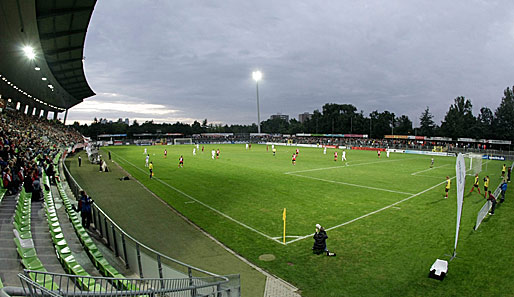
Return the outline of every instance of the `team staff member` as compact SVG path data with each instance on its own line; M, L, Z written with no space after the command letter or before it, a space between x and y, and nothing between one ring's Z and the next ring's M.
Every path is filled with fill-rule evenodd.
M446 179L445 192L446 193L445 198L446 200L448 197L448 191L450 190L451 184L451 180L447 175Z
M484 196L485 194L484 198L487 198L487 195L489 183L489 178L487 175L484 179Z
M496 204L496 199L491 193L491 191L488 191L489 196L488 199L490 202L491 200L492 205L490 213L489 213L490 215L494 215L495 208L497 203Z
M479 184L479 175L477 174L476 173L473 186L470 192L470 193L474 191L475 188L477 188L479 194L482 194L480 193Z
M506 168L506 164L503 164L502 171L502 177L505 177Z

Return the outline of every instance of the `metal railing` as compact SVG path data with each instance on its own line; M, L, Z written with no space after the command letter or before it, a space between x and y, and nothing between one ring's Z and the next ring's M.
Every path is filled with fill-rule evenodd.
M120 258L124 263L127 269L130 269L142 278L165 279L175 279L184 278L189 280L189 285L195 285L195 279L208 277L215 278L222 278L227 285L231 286L230 295L225 296L240 296L240 280L239 275L221 276L187 264L163 254L145 245L130 235L120 227L95 203L93 203L93 228L104 238L107 245L114 253L116 257ZM63 157L62 164L63 172L69 187L75 197L79 197L79 191L82 189L73 177L65 164L65 160L66 156Z
M191 283L189 279L172 279L150 278L141 279L133 278L115 278L84 276L35 271L25 270L24 273L17 274L20 279L25 296L31 296L35 297L46 296L54 297L61 296L139 296L152 297L156 296L167 297L183 297L202 296L225 297L236 296L232 294L233 288L226 286L227 282L226 277L213 277L193 278ZM49 290L44 286L32 280L31 276L35 279L45 279L47 283L54 283L59 286L59 290ZM79 284L94 284L94 285L88 286L88 290L81 290ZM115 287L119 287L130 288L126 290L119 290Z

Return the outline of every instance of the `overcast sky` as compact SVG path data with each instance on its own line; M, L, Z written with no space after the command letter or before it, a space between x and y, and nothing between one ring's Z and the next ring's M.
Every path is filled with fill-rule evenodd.
M325 102L353 104L367 115L374 110L385 110L408 115L417 127L420 113L429 106L437 121L442 120L454 98L461 95L471 99L476 113L484 105L496 110L506 87L514 85L514 0L394 1L373 0L365 1L262 0L257 1L225 0L221 1L161 0L134 1L111 0L97 2L87 34L85 49L85 72L90 85L97 95L70 109L67 121L89 122L95 117L116 120L120 117L141 122L152 119L157 122L190 122L207 118L209 122L250 124L257 121L255 83L250 76L253 70L263 71L263 80L259 83L261 120L267 119L271 114L280 113L297 118L299 113L320 109Z

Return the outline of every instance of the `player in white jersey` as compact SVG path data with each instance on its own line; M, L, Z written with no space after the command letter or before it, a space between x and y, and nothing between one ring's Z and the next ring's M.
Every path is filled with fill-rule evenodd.
M323 154L326 155L327 149L328 148L324 147Z
M196 149L199 149L199 144L197 142L196 146Z
M344 161L342 162L347 161L346 156L346 152L347 151L343 150L341 160Z
M246 150L248 150L249 146L248 142L246 145Z
M272 144L272 151L275 147L274 144Z
M145 161L145 167L148 167L149 165L149 154L147 154Z
M386 157L389 158L390 151L388 150L386 150Z
M144 154L147 155L147 148L144 148Z
M211 151L211 157L214 161L215 157L215 153L216 153L214 149Z
M193 155L196 155L196 148L193 148Z

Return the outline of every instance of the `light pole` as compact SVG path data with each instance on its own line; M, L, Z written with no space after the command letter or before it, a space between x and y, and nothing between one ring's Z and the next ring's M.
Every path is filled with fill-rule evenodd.
M256 88L257 106L258 125L258 131L259 135L261 132L260 122L260 118L259 99L259 94L258 83L262 78L262 72L258 71L255 71L251 73L253 78L256 82Z

